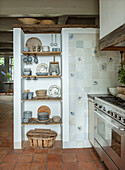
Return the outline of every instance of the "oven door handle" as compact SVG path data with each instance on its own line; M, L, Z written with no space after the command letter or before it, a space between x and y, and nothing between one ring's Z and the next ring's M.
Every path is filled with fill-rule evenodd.
M110 124L114 126L113 127L117 128L118 129L120 128L112 123L112 122L105 118L105 117L109 118L108 117L106 114L104 118L101 114L100 114L96 111L98 110L94 110L94 114L95 113L100 117L106 121Z

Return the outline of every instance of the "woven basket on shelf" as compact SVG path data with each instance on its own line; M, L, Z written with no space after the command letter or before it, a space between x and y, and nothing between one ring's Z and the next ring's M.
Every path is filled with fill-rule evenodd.
M30 142L30 146L34 148L50 148L54 145L55 139L57 135L57 134L56 132L51 130L52 129L33 129L35 130L30 130L27 134L27 136Z

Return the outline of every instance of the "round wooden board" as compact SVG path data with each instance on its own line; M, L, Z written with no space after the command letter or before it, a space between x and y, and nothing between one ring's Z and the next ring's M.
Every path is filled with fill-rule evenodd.
M44 106L44 105L38 108L38 113L45 112L49 114L49 116L51 112L49 107L48 106Z

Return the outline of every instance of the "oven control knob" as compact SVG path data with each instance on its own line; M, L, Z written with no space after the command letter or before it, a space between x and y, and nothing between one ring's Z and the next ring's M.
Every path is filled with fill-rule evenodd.
M100 104L99 108L101 109L102 107Z
M95 106L98 106L97 102L96 104L95 102Z
M125 122L125 117L121 117L121 120L124 124Z
M118 119L121 120L121 116L120 115Z
M107 113L110 114L110 113L109 109Z
M103 111L106 111L105 107L103 107Z
M118 114L116 113L114 113L115 118L118 118Z
M114 116L114 114L115 113L111 112L111 116Z

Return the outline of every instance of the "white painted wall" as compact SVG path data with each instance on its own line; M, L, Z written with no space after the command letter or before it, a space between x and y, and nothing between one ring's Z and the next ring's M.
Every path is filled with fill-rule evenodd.
M100 0L99 3L100 20L100 39L102 38L117 28L125 23L125 0Z

